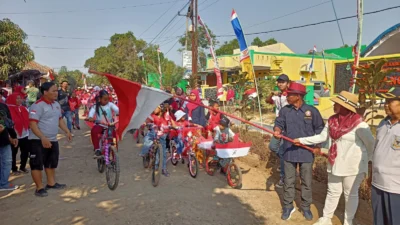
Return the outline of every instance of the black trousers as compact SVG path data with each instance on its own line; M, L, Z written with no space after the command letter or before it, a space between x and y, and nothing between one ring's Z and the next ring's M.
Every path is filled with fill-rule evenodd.
M21 152L20 157L20 170L24 170L26 166L29 155L29 148L28 137L24 137L26 138L18 139L18 146L16 147L12 146L12 171L14 172L18 171L18 168L16 164L16 158L18 151L19 148Z
M400 225L400 194L390 193L379 189L372 185L372 205L374 217L374 225Z

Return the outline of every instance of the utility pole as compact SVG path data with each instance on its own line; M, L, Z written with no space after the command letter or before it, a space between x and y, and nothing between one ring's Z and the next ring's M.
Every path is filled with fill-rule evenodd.
M195 85L191 88L195 88L195 86L197 83L197 70L198 64L197 66L198 58L198 42L197 37L198 39L197 27L198 7L198 0L192 0L191 4L192 28L192 78L194 82L195 83L191 85Z

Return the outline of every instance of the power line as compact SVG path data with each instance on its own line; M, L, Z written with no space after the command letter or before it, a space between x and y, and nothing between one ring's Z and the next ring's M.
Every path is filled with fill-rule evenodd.
M206 9L219 2L221 0L216 0L216 1L208 5L201 9L198 10L200 11L204 11Z
M133 8L137 8L142 7L159 5L173 3L181 1L186 1L184 0L173 0L175 1L162 2L146 4L139 5L125 6L120 7L104 8L93 9L75 10L55 11L32 12L0 12L1 15L13 15L32 14L47 14L64 13L68 13L87 12L104 11L111 10L115 10Z
M159 37L162 32L175 20L178 15L185 7L189 5L190 1L188 1L176 15L168 22L166 26L163 27L163 28L149 44L149 45L153 43L155 39L156 40Z
M61 39L68 39L85 40L104 40L108 41L111 39L109 38L98 38L80 37L74 37L56 36L40 35L32 34L28 34L28 37L37 37L44 38ZM168 37L164 37L167 38L175 38L180 36L170 36ZM146 38L141 38L144 39L152 39L155 37L148 37Z
M165 14L171 10L173 6L175 6L176 3L172 4L174 5L170 5L172 6L170 7L161 15L144 31L139 35L139 38L145 33L152 27L156 24L155 23L159 21Z
M352 15L354 16L349 16L331 20L324 21L308 24L297 26L286 28L279 29L267 31L258 32L254 32L245 34L246 35L254 35L271 33L275 32L284 31L295 29L319 25L327 23L335 22L338 20L345 20L358 17L356 16L358 15ZM366 15L374 14L390 10L398 8L400 8L400 4L399 6L395 6L379 10L373 11L366 13L363 14ZM231 37L236 35L216 35L216 37Z

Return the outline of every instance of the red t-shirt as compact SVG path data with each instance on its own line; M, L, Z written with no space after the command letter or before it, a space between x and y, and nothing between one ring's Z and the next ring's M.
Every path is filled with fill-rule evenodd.
M81 104L80 100L76 97L72 98L71 98L68 100L70 108L71 108L71 111L73 111L79 108Z

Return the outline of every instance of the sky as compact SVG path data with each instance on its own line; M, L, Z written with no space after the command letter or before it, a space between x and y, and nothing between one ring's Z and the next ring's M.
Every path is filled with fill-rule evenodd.
M0 19L8 18L21 27L28 35L27 43L31 46L35 54L35 61L42 64L58 70L61 66L65 66L69 69L78 69L85 71L83 67L86 60L94 55L94 50L99 47L109 45L108 39L114 34L131 31L150 43L185 4L189 0L111 0L0 0ZM278 1L266 0L199 0L199 14L210 29L217 35L235 35L230 22L231 10L235 8L245 33L274 30L334 19L335 19L332 3L326 0L282 0ZM307 53L315 45L318 50L340 47L342 43L337 23L328 23L322 25L258 35L263 40L274 38L279 42L284 43L296 53ZM362 43L368 45L380 34L388 28L400 22L400 8L364 16L364 21ZM167 57L181 65L182 61L181 53L176 50L180 47L176 36L184 34L186 18L182 17L177 17L160 37L155 39L153 43L159 44L162 52L168 52ZM351 45L356 42L357 20L353 19L339 21L345 43ZM357 14L357 0L333 0L335 5L338 18ZM364 12L368 12L400 5L400 0L364 0ZM236 37L222 37L217 39L221 43ZM247 35L247 39L250 44L255 35ZM51 38L42 36L55 36L64 38ZM85 39L71 39L67 37L83 38ZM182 13L186 13L187 9L183 9ZM159 21L154 22L162 15Z

